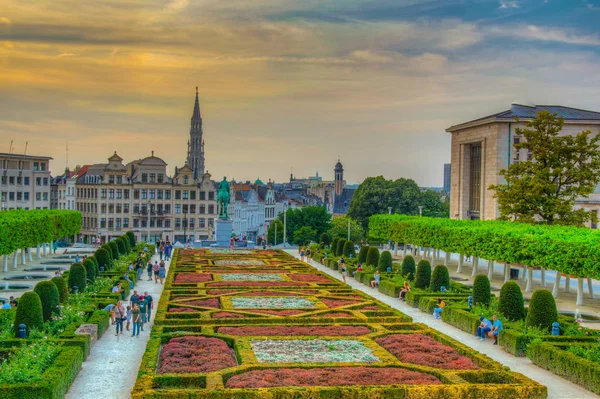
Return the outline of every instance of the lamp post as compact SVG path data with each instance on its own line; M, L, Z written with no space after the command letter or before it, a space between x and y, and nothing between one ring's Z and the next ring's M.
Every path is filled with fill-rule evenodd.
M147 206L147 242L150 243L150 211L151 203L152 202L148 201Z
M284 231L283 244L284 248L286 248L287 236L287 203L284 203Z
M419 210L419 216L422 217L422 214L423 206L418 206Z

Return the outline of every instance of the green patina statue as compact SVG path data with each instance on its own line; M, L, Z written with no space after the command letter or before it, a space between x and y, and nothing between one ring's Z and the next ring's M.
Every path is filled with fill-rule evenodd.
M220 183L218 192L217 197L217 204L219 208L219 219L228 219L228 206L230 198L230 185L227 181L225 176Z

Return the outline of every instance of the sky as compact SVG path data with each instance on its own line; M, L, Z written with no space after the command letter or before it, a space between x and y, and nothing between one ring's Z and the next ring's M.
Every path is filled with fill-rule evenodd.
M27 154L53 156L52 172L59 174L68 166L105 162L116 150L125 162L155 154L167 162L169 171L184 165L196 85L198 86L206 147L206 169L217 179L224 175L239 180L288 181L291 170L297 178L319 173L324 179L333 179L333 167L340 157L348 183L358 183L368 176L411 177L421 186L442 186L444 163L450 162L450 138L446 127L508 109L513 101L600 110L600 0L376 0L102 0L0 0L0 152L7 152L13 139L16 153L22 153L28 141Z

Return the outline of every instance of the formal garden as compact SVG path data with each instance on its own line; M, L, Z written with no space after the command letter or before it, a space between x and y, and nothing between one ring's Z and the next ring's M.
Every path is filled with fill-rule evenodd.
M102 336L110 326L110 314L103 308L121 299L121 295L110 291L123 278L129 266L144 250L146 244L136 244L133 233L129 232L98 249L82 263L75 263L61 276L37 283L33 291L22 294L17 308L0 309L0 388L2 399L43 398L63 398L82 366L94 342ZM81 217L78 212L60 211L14 211L15 220L11 220L13 210L4 214L0 224L2 230L7 225L12 227L3 231L2 254L10 253L19 248L29 248L64 236L78 233L81 225ZM91 333L78 331L82 325L94 326ZM130 283L123 284L125 292L129 293ZM146 262L152 252L148 252L143 254ZM135 283L135 275L130 275L131 284ZM12 230L17 224L21 229ZM6 244L14 240L17 244Z
M545 387L505 367L482 354L424 325L412 322L411 318L375 299L350 287L283 252L277 251L224 251L182 249L175 251L158 308L151 337L146 349L133 393L133 398L329 398L481 398L546 398L548 393Z
M475 335L481 315L489 320L496 314L503 324L498 341L500 346L511 355L529 357L534 363L600 395L600 331L583 328L573 317L559 314L552 293L544 289L536 290L526 302L519 286L515 281L507 281L502 287L498 296L492 295L488 274L476 274L471 287L452 280L444 260L437 257L439 264L432 265L429 258L416 258L404 251L401 263L393 264L390 251L380 252L377 247L362 246L358 253L343 239L334 239L328 242L329 237L322 237L322 244L313 246L313 259L337 271L340 257L344 258L349 274L355 276L356 280L369 286L376 270L380 273L379 292L398 298L406 280L412 286L405 296L406 303L431 315L438 306L438 299L442 298L446 305L441 313L442 321ZM541 226L518 225L501 222L478 222L385 215L371 217L370 230L376 238L430 248L441 249L448 253L453 252L526 267L530 270L537 267L558 270L574 278L597 277L598 269L594 269L594 254L600 247L597 243L598 232L584 229ZM362 264L363 271L357 271L357 264Z

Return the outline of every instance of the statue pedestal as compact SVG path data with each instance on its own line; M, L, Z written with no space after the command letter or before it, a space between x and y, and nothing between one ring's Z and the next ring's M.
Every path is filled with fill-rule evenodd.
M233 229L233 222L230 218L225 219L217 218L215 220L215 239L217 247L224 247L228 248L229 247Z

